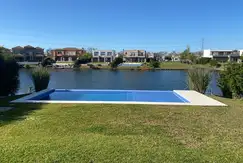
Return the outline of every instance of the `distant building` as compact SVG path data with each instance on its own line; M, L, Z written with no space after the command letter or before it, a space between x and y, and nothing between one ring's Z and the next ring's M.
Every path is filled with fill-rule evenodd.
M17 46L12 48L12 52L17 60L17 61L21 61L36 62L41 62L44 58L44 49L39 47L33 47L29 45L22 47L21 46Z
M203 50L203 55L202 57L215 59L216 60L221 62L234 61L236 62L237 61L240 59L240 56L243 56L243 50Z
M146 51L144 50L125 50L124 49L123 54L124 61L129 62L146 62Z
M92 53L92 62L112 62L117 56L117 55L114 50L93 50Z
M59 62L68 61L74 61L80 56L81 56L87 52L83 49L73 48L61 48L59 49L55 49L51 50L51 55L54 60L58 62L59 60Z

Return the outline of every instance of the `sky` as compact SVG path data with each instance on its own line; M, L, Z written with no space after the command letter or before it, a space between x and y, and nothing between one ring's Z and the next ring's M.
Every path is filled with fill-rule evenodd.
M202 49L202 39L204 39L204 49L243 49L243 0L0 0L0 44L8 48L15 46L33 45L48 49L68 47L110 49L119 51L123 49L144 49L150 51L181 51L185 49L187 45L190 45L192 51L198 51Z

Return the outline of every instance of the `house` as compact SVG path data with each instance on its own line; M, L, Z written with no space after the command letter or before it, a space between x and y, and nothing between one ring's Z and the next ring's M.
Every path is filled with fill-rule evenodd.
M203 54L202 57L207 58L215 59L216 60L221 62L234 61L236 62L237 61L240 59L240 56L243 56L243 50L203 50Z
M112 62L117 56L117 55L114 50L93 50L92 53L92 62Z
M81 56L87 52L83 49L73 48L66 47L68 48L64 48L56 49L51 50L51 55L54 60L58 62L73 61L74 61L80 56Z
M36 62L41 62L44 58L45 57L44 54L44 49L39 47L35 47L28 45L27 46L21 47L22 46L17 46L12 48L12 52L14 55L17 61L21 61Z
M123 54L124 61L129 62L146 62L146 51L144 50L125 50L124 49Z

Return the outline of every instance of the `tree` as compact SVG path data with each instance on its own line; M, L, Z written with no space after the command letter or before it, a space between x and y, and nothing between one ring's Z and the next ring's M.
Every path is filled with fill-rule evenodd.
M237 64L239 63L228 63L230 64L226 65L224 71L220 72L220 76L218 80L218 85L221 89L223 93L224 96L226 97L241 98L243 93L243 63Z
M50 74L46 68L42 67L38 67L34 69L31 74L33 83L34 84L35 90L36 92L46 89L48 86L50 78Z
M76 65L85 64L91 62L92 55L88 53L86 53L84 54L78 58L76 62L75 63Z
M12 56L6 55L5 51L1 48L0 61L0 74L1 78L0 83L0 96L3 96L14 95L17 91L19 87L19 66L15 60Z
M48 57L44 59L41 64L43 67L47 67L45 66L51 65L56 62L54 61L56 60L51 59L53 58Z
M191 47L187 46L187 49L183 51L180 55L180 59L183 60L190 60L190 62L196 62L196 58L197 58L195 55L190 52L190 48Z
M160 66L160 62L155 60L151 60L150 62L150 66L153 68L159 68Z
M112 61L110 65L112 69L113 69L117 68L119 64L123 63L123 57L119 56L120 57L115 58L115 60L113 60L113 63Z

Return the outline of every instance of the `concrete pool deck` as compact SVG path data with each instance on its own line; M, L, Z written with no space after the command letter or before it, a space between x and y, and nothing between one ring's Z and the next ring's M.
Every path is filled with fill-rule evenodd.
M50 92L54 90L55 89L48 89L28 95L19 99L12 101L11 103L58 103L64 103L69 104L67 103L86 104L136 104L155 105L169 105L188 106L228 106L224 104L207 96L202 94L195 91L187 90L174 90L173 92L186 99L188 102L151 102L131 101L74 101L46 100L28 100L34 97L42 95L42 94Z

